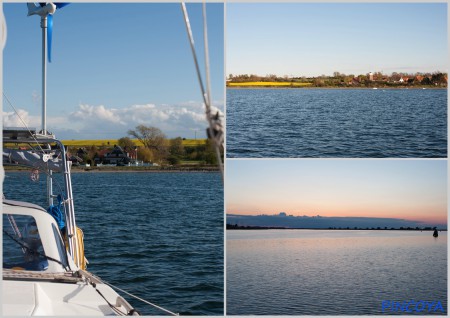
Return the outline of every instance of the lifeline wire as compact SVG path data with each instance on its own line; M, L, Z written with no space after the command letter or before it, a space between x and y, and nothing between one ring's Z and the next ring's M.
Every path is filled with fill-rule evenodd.
M109 283L103 280L100 281L104 283L106 283L105 284L126 294L139 300L156 308L161 310L174 316L178 316L179 314L172 312L164 308L145 300L128 292Z

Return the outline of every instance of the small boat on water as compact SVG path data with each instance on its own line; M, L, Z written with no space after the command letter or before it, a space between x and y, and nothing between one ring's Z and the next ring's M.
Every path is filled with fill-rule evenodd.
M433 234L433 237L438 237L438 231L435 227Z

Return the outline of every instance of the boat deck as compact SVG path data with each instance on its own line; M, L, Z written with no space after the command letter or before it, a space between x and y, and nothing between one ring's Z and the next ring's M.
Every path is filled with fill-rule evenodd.
M3 269L3 280L22 280L45 281L49 281L67 283L78 283L84 280L76 274L72 272L56 273L52 273L33 271L28 271L8 269Z

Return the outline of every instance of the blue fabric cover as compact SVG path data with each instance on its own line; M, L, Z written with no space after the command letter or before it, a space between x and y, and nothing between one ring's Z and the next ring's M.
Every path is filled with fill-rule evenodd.
M48 213L53 216L53 217L57 223L60 230L63 230L65 226L65 217L64 213L61 208L62 208L62 200L61 195L58 195L57 200L58 198L58 204L56 205L51 205L47 210Z

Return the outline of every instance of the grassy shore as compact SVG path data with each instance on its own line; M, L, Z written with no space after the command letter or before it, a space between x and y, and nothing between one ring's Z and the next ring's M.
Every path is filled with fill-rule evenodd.
M82 166L73 166L71 170L72 173L93 173L112 172L116 172L120 173L125 172L148 172L146 173L161 172L165 173L168 172L219 172L219 168L215 165L194 165L187 164L183 165L163 166L99 166L101 167L94 166L90 167ZM16 166L4 166L5 173L12 172L24 172L28 173L31 169L31 168Z

